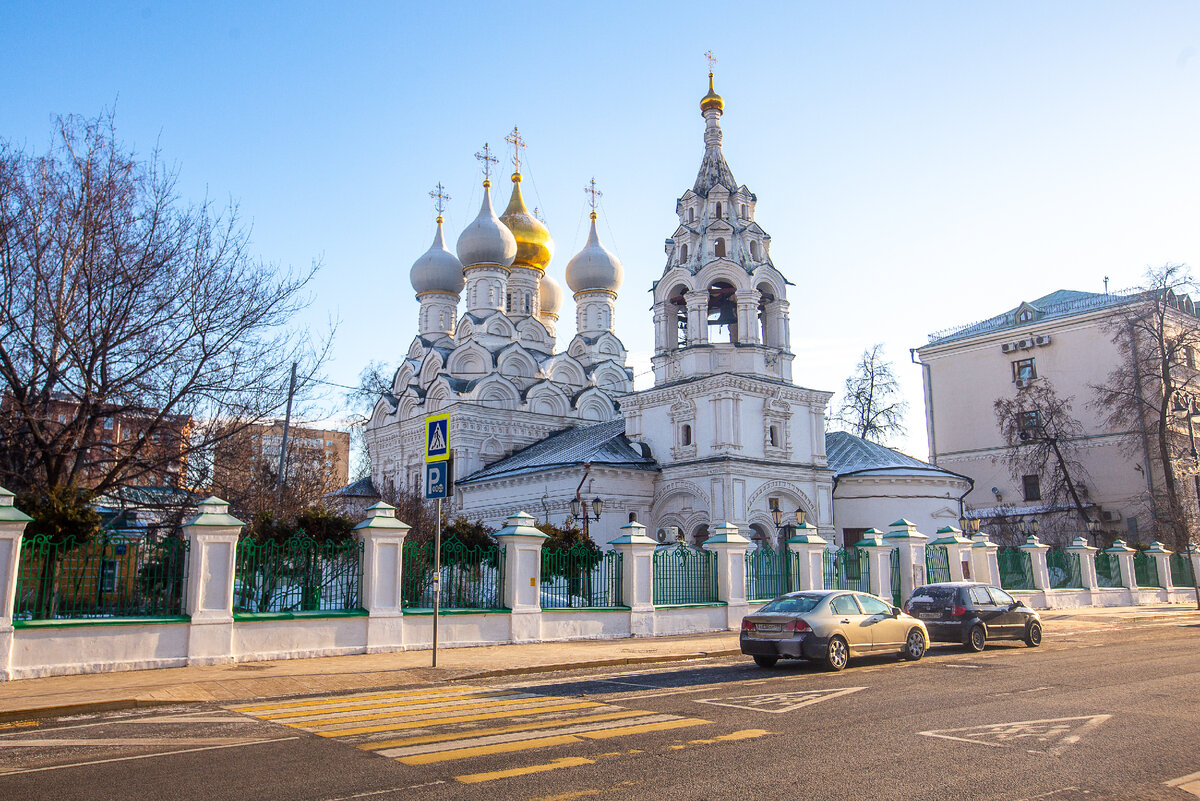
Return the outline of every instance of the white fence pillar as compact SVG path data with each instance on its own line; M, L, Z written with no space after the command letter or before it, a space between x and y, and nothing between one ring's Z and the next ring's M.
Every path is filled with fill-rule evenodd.
M621 528L622 534L610 543L613 549L622 555L622 601L630 610L630 631L632 635L652 635L654 631L653 584L653 557L658 543L645 535L645 526L639 523L631 522Z
M981 532L972 535L972 570L976 581L984 582L996 587L1000 587L1000 577L997 553L999 549L998 545L990 541L985 533Z
M210 497L198 504L198 515L184 524L183 531L189 543L186 610L190 618L188 649L188 664L214 664L234 661L233 646L233 600L236 552L239 535L244 524L228 513L229 504L220 498Z
M368 612L367 629L367 653L394 649L403 645L402 569L404 541L411 527L395 518L395 507L380 501L367 509L368 517L353 529L363 546L361 603Z
M22 536L27 525L33 519L14 507L14 494L0 486L0 680L11 680L11 661L14 632L12 625Z
M1032 575L1035 589L1045 592L1051 589L1051 584L1048 571L1047 554L1050 546L1041 543L1035 534L1030 534L1026 536L1026 542L1017 547L1028 554L1030 559Z
M977 580L972 577L970 556L972 545L971 540L963 536L961 530L952 526L946 526L936 532L940 537L928 543L926 547L935 546L944 547L947 552L950 577L951 581Z
M1164 599L1169 600L1169 592L1173 585L1170 567L1170 559L1173 552L1167 549L1161 541L1156 541L1144 552L1155 560L1160 585L1167 593Z
M1076 554L1079 558L1081 577L1081 583L1084 589L1091 591L1097 590L1098 586L1094 555L1098 549L1088 545L1083 537L1079 536L1074 539L1072 544L1063 549L1067 552Z
M1137 587L1133 558L1135 549L1129 547L1124 539L1116 539L1111 548L1105 549L1105 553L1117 556L1122 585L1132 593Z
M918 532L914 523L905 519L900 519L891 524L891 530L883 540L893 547L899 549L900 578L901 589L900 600L902 605L912 594L914 589L927 581L926 572L925 547L928 537Z
M540 585L542 558L542 545L549 538L534 526L535 518L522 511L508 518L505 527L494 535L505 551L504 581L504 597L506 606L510 609L511 623L511 641L516 642L535 641L539 639L541 626Z
M797 569L795 579L798 590L823 589L822 558L827 542L817 534L817 528L806 522L795 528L798 533L786 541L789 552L797 554Z
M890 603L892 602L891 571L890 555L892 546L884 542L882 538L882 532L871 527L863 533L862 539L853 546L867 553L869 569L869 591Z
M702 548L717 553L718 599L726 603L727 626L731 629L740 629L742 619L749 611L746 595L746 577L745 558L750 541L739 533L736 525L728 522L714 523L711 529L714 533L703 543Z

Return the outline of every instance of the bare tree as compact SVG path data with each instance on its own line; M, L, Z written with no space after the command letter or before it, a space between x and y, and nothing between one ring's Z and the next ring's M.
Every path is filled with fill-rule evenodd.
M1048 522L1062 524L1046 528L1047 539L1068 541L1072 533L1086 529L1088 518L1081 496L1087 493L1087 485L1091 480L1079 457L1079 443L1084 434L1083 426L1072 414L1072 397L1059 397L1052 383L1047 378L1038 378L1026 387L1018 389L1015 397L997 399L993 406L998 427L1006 448L1001 458L1015 484L1022 487L1024 476L1036 476L1039 501L1051 507L1073 506L1081 520L1079 526L1071 526L1067 521L1048 518Z
M1121 307L1109 326L1114 340L1123 354L1123 360L1110 374L1105 385L1094 387L1097 404L1107 412L1107 423L1115 429L1135 432L1128 446L1149 455L1152 487L1148 492L1158 537L1175 549L1184 549L1195 539L1200 486L1190 489L1198 472L1191 419L1200 411L1200 377L1195 366L1200 345L1200 320L1189 294L1197 289L1187 266L1171 264L1149 270L1137 299Z
M900 397L899 386L894 374L892 364L883 358L883 344L877 343L863 352L853 375L847 378L839 411L830 421L859 437L882 444L891 436L902 436L906 431L903 421L909 404Z
M249 231L239 223L236 206L219 211L209 201L188 205L177 195L175 171L163 167L156 152L143 161L117 141L111 113L93 119L61 118L52 144L42 155L0 141L0 425L0 482L19 491L46 491L73 486L95 494L161 477L168 462L201 471L213 446L248 423L269 417L285 402L291 362L302 364L300 388L305 390L324 357L328 341L314 347L306 332L290 327L295 315L308 303L305 288L316 270L281 271L249 254ZM103 436L112 419L129 421L127 436Z

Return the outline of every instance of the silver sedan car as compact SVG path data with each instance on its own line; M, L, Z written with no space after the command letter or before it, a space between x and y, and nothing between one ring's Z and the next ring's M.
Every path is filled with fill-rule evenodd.
M814 590L789 593L779 597L742 619L740 640L741 652L752 656L760 667L772 667L781 658L797 658L821 661L828 670L841 671L852 657L872 653L897 653L904 659L919 660L924 655L929 641L927 629L923 623L873 595L849 590Z

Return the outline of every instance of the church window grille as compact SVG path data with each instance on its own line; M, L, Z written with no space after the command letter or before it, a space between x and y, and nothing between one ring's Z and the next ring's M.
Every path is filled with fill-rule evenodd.
M531 297L530 293L526 293L524 299L525 314L531 314Z
M690 446L692 443L692 430L690 424L683 424L681 431L681 444L684 446Z
M717 238L714 252L716 257L725 257L726 253L726 246L724 238Z
M777 425L771 425L769 428L769 443L771 447L779 447L779 429Z

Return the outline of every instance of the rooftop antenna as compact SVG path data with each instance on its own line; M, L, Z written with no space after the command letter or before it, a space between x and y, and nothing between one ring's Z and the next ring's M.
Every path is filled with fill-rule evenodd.
M526 143L519 133L518 127L514 126L513 130L506 138L506 142L510 143L513 147L513 157L514 173L519 174L520 170L521 151L526 148Z
M434 201L435 208L438 213L437 218L438 223L443 222L443 213L447 205L447 201L451 200L451 196L446 193L444 187L439 181L434 190L428 194Z
M490 146L486 142L481 151L475 154L475 158L481 162L485 178L484 186L490 186L490 172L493 164L498 164L498 158L491 155Z

